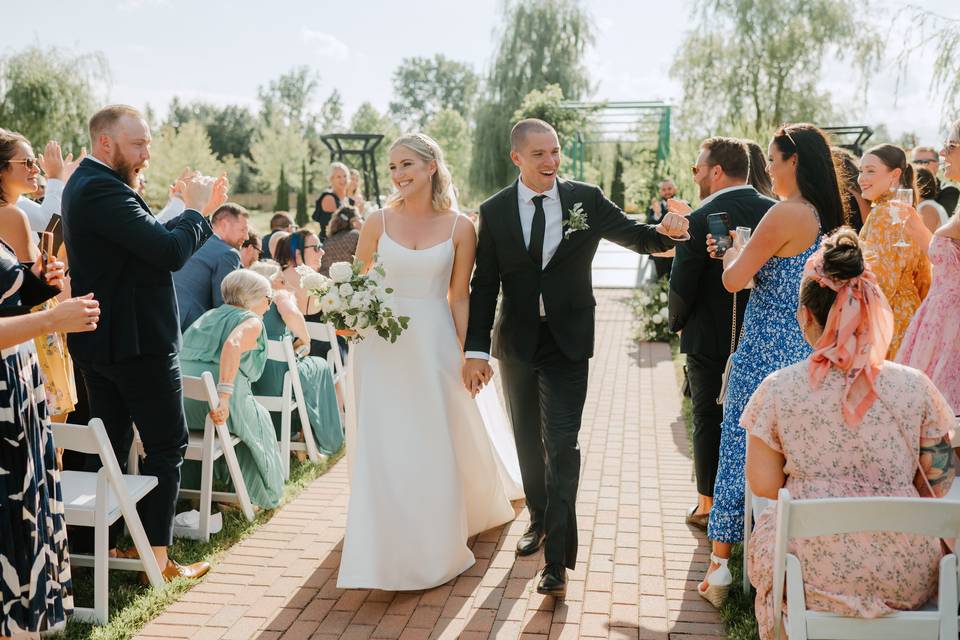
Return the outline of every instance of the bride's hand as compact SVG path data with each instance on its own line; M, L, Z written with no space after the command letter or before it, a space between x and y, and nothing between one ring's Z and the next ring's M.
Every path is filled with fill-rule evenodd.
M465 388L470 392L472 397L476 397L485 384L486 384L493 378L493 370L488 361L481 358L469 358L465 360L462 369L462 377Z

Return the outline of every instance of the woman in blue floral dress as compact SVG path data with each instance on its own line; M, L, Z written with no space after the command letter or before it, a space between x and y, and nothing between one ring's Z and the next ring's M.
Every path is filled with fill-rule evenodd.
M733 579L727 566L733 544L742 541L744 501L745 430L740 425L741 414L753 392L770 373L804 359L810 354L810 347L804 339L796 317L802 272L806 260L817 249L824 234L842 225L847 218L827 137L812 124L785 125L775 133L768 150L768 169L775 193L782 200L767 212L746 247L729 249L723 257L724 265L723 284L729 291L736 292L755 282L745 315L740 341L732 360L721 428L720 460L707 536L712 542L711 565L697 591L718 608L726 596ZM716 241L708 236L708 249L715 254Z

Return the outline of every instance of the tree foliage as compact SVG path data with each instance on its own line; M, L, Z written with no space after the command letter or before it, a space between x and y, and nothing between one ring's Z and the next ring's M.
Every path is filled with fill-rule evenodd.
M289 207L289 185L286 178L284 166L281 163L280 172L276 193L276 199L274 207L274 210L279 211L287 211Z
M404 59L393 74L393 88L395 99L390 105L390 112L399 121L410 127L423 128L438 113L445 110L455 110L465 119L470 117L479 87L479 78L470 66L464 63L452 60L441 54L436 54L433 58L415 57Z
M78 153L83 145L89 147L88 120L103 99L102 95L109 80L109 67L102 53L73 55L58 49L31 47L0 59L0 126L20 133L27 137L38 151L51 139L58 140L65 149Z
M319 124L321 133L332 133L341 132L344 126L343 119L344 117L342 97L338 89L334 89L325 101L321 107Z
M568 140L579 131L584 128L588 120L588 113L582 110L563 107L564 95L560 86L552 83L541 90L533 90L524 98L520 107L512 116L511 123L526 118L538 118L551 124L556 130L562 142Z
M943 100L942 114L944 118L951 121L960 117L960 17L947 17L911 4L909 10L909 25L904 41L904 48L898 57L901 81L913 70L911 62L916 54L925 49L932 50L935 54L931 66L933 73L931 87Z
M748 126L756 130L769 131L786 121L812 121L827 124L837 113L829 94L818 87L822 68L827 61L841 60L860 67L864 79L879 59L883 40L865 20L863 0L701 0L695 4L693 27L679 48L671 70L681 81L683 89L682 113L685 128L698 133L723 132L728 128Z
M260 123L251 146L253 165L258 174L258 185L262 191L270 191L277 188L280 182L281 170L283 166L292 167L300 166L305 161L309 163L309 146L300 129L296 124L287 123L284 119L277 116L268 124Z
M301 181L300 188L297 192L296 213L295 221L298 226L302 227L309 223L310 219L307 212L308 184L306 162L301 162Z
M250 148L257 125L255 116L245 107L237 105L220 106L200 101L185 103L175 96L169 105L166 123L178 129L187 122L198 122L204 127L210 140L211 149L220 159L250 157Z
M214 176L225 170L233 169L219 160L211 149L210 140L202 124L194 121L183 124L179 130L168 124L153 132L153 141L151 145L151 158L146 174L146 199L153 204L161 205L167 200L169 187L187 166L204 174Z
M269 123L279 118L288 124L298 125L305 134L315 123L315 116L309 109L314 96L320 85L319 74L306 65L297 67L273 80L266 87L260 86L257 93L261 104L260 114L263 122Z
M541 90L552 84L559 86L563 96L571 100L580 100L590 89L589 78L584 61L585 48L593 41L593 25L587 12L576 0L543 0L535 4L516 0L507 3L493 63L485 84L485 95L477 110L471 171L471 183L478 193L488 193L506 184L513 176L513 166L509 159L509 132L512 117L521 106L525 97L533 90Z
M375 166L377 170L378 180L381 189L386 189L390 184L388 165L388 152L389 146L400 134L400 127L386 114L381 114L370 102L363 102L351 118L350 125L350 131L354 133L376 133L385 135L383 141L379 144L375 153Z
M471 148L471 141L469 125L462 115L457 110L447 109L437 113L427 124L423 131L437 141L444 153L446 163L452 175L454 185L460 193L461 205L466 195L465 190L467 186L466 180L468 176Z

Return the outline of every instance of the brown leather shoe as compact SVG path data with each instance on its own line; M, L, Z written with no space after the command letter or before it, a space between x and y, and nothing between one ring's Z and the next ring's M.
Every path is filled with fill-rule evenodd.
M178 577L182 577L190 579L197 579L203 577L210 569L210 563L203 561L187 565L182 565L169 558L167 564L162 573L164 579L168 582Z
M701 514L696 513L698 506L695 506L687 511L685 520L686 524L693 526L705 531L707 530L709 519L709 513Z

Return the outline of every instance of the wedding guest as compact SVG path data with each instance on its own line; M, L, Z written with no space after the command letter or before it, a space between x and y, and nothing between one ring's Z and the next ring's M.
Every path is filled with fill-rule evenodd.
M896 361L922 371L930 378L947 400L955 415L960 415L960 327L956 315L960 305L960 216L955 215L936 231L928 249L928 254L933 266L933 281L928 293L912 320L904 336Z
M220 291L221 282L228 274L242 267L239 250L249 234L249 212L237 203L226 203L218 208L211 217L213 236L188 259L185 265L173 274L173 279L180 319L180 327L183 332L205 312L224 303Z
M659 198L654 198L646 213L646 223L654 225L658 224L665 214L670 211L668 204L671 200L675 200L686 205L685 201L676 199L677 191L676 185L671 179L667 178L658 185ZM651 258L654 264L657 279L669 277L673 262L673 250L660 254L652 254Z
M834 146L832 150L834 162L840 183L845 206L848 213L849 226L859 233L870 212L870 204L862 195L858 179L860 171L859 166L859 160L849 151L841 147Z
M678 244L670 278L669 311L669 329L681 333L680 351L686 355L686 364L693 408L693 445L698 497L698 504L687 513L687 523L705 529L713 501L714 485L719 461L722 407L718 402L725 365L730 354L734 297L724 288L721 279L723 269L719 261L711 260L706 248L707 216L719 212L728 212L730 228L743 227L755 228L774 200L761 195L747 181L752 166L746 144L738 139L714 137L703 141L695 166L694 180L699 188L700 206L688 216L691 240ZM742 325L750 290L743 290L736 295L738 327Z
M362 220L366 210L366 203L359 188L360 187L361 173L356 169L350 169L350 178L347 189L347 196L353 200L355 208Z
M303 314L299 310L295 296L287 291L276 289L274 302L263 316L263 325L269 340L281 340L288 336L294 337L294 347L301 356L297 362L307 412L315 442L320 452L326 455L331 455L339 451L343 444L344 436L339 407L332 371L325 359L308 355L310 348L310 339ZM253 383L254 395L278 396L282 392L284 375L288 371L285 363L269 360L260 378ZM262 275L272 282L280 275L280 265L260 262L252 266L251 270ZM291 428L294 435L302 428L299 413L294 411ZM280 413L271 413L275 429L280 433Z
M266 258L264 259L276 261L277 252L277 248L281 240L288 237L290 233L283 231L277 231L269 235L269 243L264 247L269 249L269 253L271 254L272 258Z
M264 251L263 258L270 259L274 259L272 239L277 232L281 232L288 233L295 230L295 225L292 217L286 212L278 211L271 217L270 224L270 233L263 237L262 246Z
M751 140L743 140L748 149L749 157L749 177L748 182L760 195L771 199L776 200L776 196L773 191L769 174L767 170L766 153L757 143Z
M71 152L64 158L60 145L55 141L49 141L45 147L42 155L37 157L40 167L47 178L47 186L42 203L36 202L24 196L19 197L16 202L16 206L26 214L32 233L31 237L34 244L39 244L37 233L45 230L49 224L53 216L61 214L61 202L62 192L66 182L81 161L86 155L86 149L82 150L80 156L75 160Z
M255 231L249 231L247 239L241 244L240 252L241 264L243 268L248 268L258 261L263 257L263 251L260 237Z
M758 387L740 419L750 438L746 471L752 493L775 501L781 487L786 487L794 499L885 496L918 497L913 479L919 462L936 496L945 495L954 475L948 434L955 419L938 389L920 371L884 360L893 331L892 313L871 271L865 267L857 236L851 229L842 229L824 241L823 247L806 262L798 315L805 340L815 349L811 357L770 374ZM787 551L800 559L806 608L851 617L873 618L920 607L937 593L940 540L912 535L872 532L792 540ZM773 618L773 568L777 509L769 508L759 516L750 541L749 575L757 591L755 608L761 640L772 638L779 621Z
M94 331L98 323L99 305L90 296L69 300L49 310L25 313L30 308L57 294L64 274L62 262L48 262L45 278L40 277L40 262L31 267L20 263L8 245L0 243L0 300L25 314L0 319L0 348L3 354L3 366L0 370L0 407L4 408L0 424L0 534L0 637L33 637L62 629L73 610L73 588L61 490L54 443L34 344L34 337L54 332L63 333Z
M319 236L308 230L302 229L281 239L277 245L276 259L282 270L277 280L277 286L294 294L299 308L307 321L320 322L321 313L318 301L310 295L301 285L301 277L296 268L305 266L316 271L319 270L324 251L321 247ZM329 343L315 340L311 340L310 356L325 357L329 348Z
M0 130L0 239L11 247L19 260L26 263L36 263L40 257L26 214L15 203L20 202L24 196L35 191L40 170L39 163L28 141L18 133ZM56 333L36 337L37 354L47 397L47 408L54 422L62 422L75 407L78 398L74 380L73 364L67 349L65 335ZM57 305L56 300L51 297L38 306L35 310L45 310Z
M803 337L796 315L803 266L818 247L822 236L843 224L844 210L829 143L822 131L810 124L784 125L775 132L768 150L768 167L774 191L780 199L764 216L750 240L741 250L734 246L723 254L722 282L728 291L742 291L753 279L755 283L745 314L740 342L732 357L721 427L720 459L708 529L708 537L712 542L711 562L705 579L698 587L699 594L717 607L725 600L732 578L727 566L733 544L741 541L743 536L745 433L741 426L741 414L748 400L762 380L773 371L800 361L809 355L810 349ZM717 240L708 235L708 251L715 255Z
M208 413L217 424L226 424L230 433L241 440L235 447L242 476L252 503L260 508L271 509L278 506L283 494L284 476L275 429L268 411L255 400L251 384L262 376L267 360L267 337L261 319L274 300L270 282L264 277L245 268L229 273L223 280L221 293L224 304L205 313L184 332L180 361L184 375L199 376L210 371L218 381L219 409L210 412L207 402L185 399L184 406L187 424L192 431L203 431ZM214 466L215 483L231 485L225 461L221 459ZM192 483L196 469L191 469L185 480Z
M929 288L932 276L930 260L927 256L927 245L907 232L909 225L900 223L902 218L919 217L913 206L891 202L897 188L915 189L913 167L907 162L906 155L900 147L884 143L869 150L861 158L859 180L863 197L872 203L871 212L860 233L865 258L894 312L894 331L887 358L895 358L905 331ZM902 237L910 246L897 246Z
M198 175L183 181L182 194L188 209L165 225L158 222L135 190L138 175L150 159L150 129L139 111L126 105L112 105L99 110L90 120L92 155L83 160L63 192L64 236L71 267L71 283L74 294L93 293L103 309L99 328L94 333L69 335L67 343L84 380L91 414L102 418L122 469L126 464L135 422L146 454L140 472L158 478L158 486L136 504L158 565L166 578L203 576L210 568L206 561L183 567L168 557L180 480L180 471L188 437L183 411L181 374L177 356L180 346L179 319L171 272L180 269L213 232L206 216L226 200L226 178L210 185ZM115 547L118 528L111 530L111 547Z
M916 172L916 182L918 202L916 209L926 227L933 233L941 226L946 223L949 217L943 206L937 201L938 191L938 182L935 176L928 170L920 167Z
M927 168L937 179L938 196L936 200L944 209L948 215L953 215L957 208L958 201L960 201L960 189L951 185L942 185L939 179L940 155L934 147L922 146L913 149L911 163L918 168Z
M362 225L362 220L356 208L348 206L343 206L334 214L328 227L327 239L323 246L323 255L319 272L328 277L330 265L339 261L352 262L355 255Z
M322 243L326 238L326 229L334 212L344 205L355 206L355 201L346 193L349 181L349 168L343 162L333 162L330 166L328 177L329 188L322 192L316 202L315 210L312 217L314 221L320 224L320 230L318 236Z

